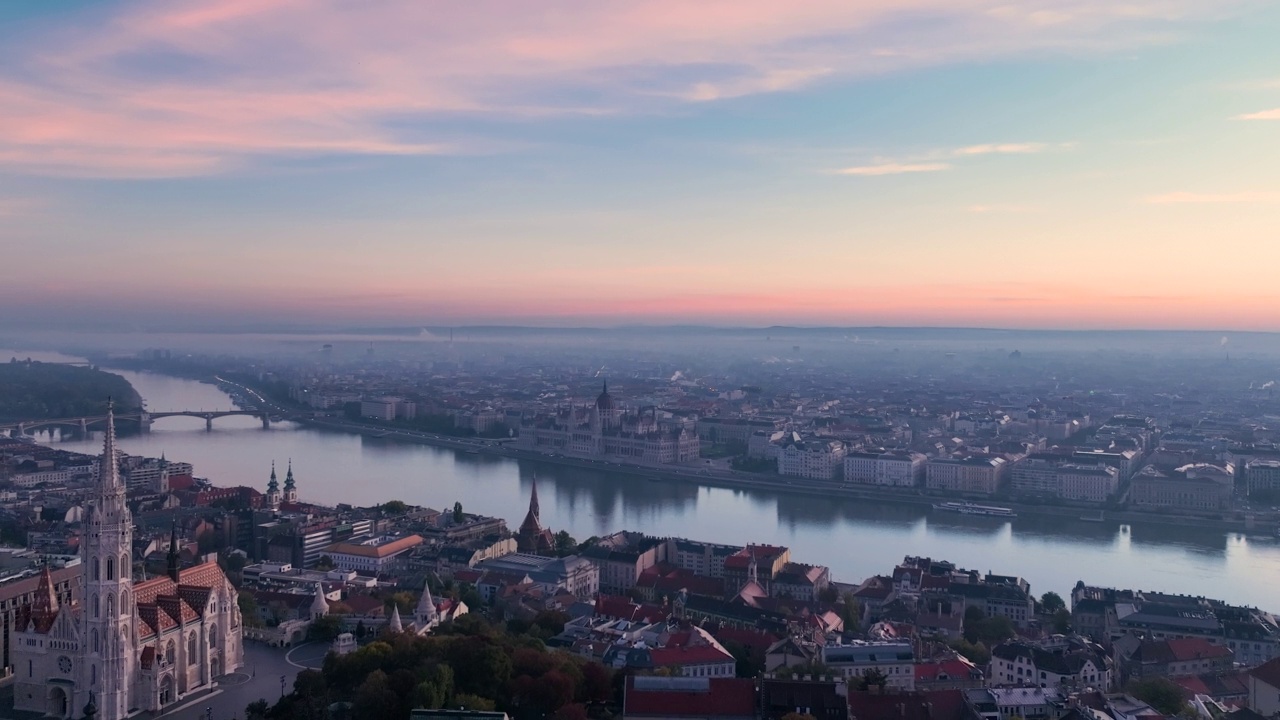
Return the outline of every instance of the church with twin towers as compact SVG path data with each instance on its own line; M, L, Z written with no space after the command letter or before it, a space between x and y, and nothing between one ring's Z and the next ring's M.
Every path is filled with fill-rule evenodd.
M109 405L98 483L92 493L82 527L81 548L84 603L59 603L48 568L43 571L34 602L16 619L11 637L15 708L57 718L93 717L102 720L118 720L140 711L161 712L189 694L210 688L215 678L238 670L243 664L242 623L235 589L215 561L181 569L178 561L176 537L171 538L167 575L135 582L132 573L133 523L119 469L112 409Z

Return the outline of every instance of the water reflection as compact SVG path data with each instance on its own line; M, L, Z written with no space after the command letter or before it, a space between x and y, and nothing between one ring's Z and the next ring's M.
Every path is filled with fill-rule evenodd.
M525 515L532 478L537 477L544 525L582 538L625 529L738 543L759 542L789 545L798 560L830 565L836 578L849 581L888 571L905 553L945 558L972 569L1022 574L1037 591L1067 592L1078 578L1092 583L1211 595L1266 607L1274 605L1268 588L1280 585L1280 545L1236 534L1174 526L1138 524L1127 529L1112 522L1091 523L1072 518L987 518L938 513L919 506L869 503L855 499L700 486L670 481L652 482L637 476L460 452L283 423L264 431L254 418L231 417L218 420L208 433L201 419L175 418L158 422L151 433L121 439L125 451L192 462L198 474L225 485L246 484L264 489L272 459L281 464L292 456L302 498L323 503L373 504L395 498L443 509L460 500L467 510L501 516L516 526ZM230 400L213 386L161 376L124 373L154 410L230 406ZM100 439L68 438L67 447L95 453Z

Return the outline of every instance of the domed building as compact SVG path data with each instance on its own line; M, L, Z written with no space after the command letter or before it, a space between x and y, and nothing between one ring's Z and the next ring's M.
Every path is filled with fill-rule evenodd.
M607 380L603 384L602 392L598 396L595 402L592 419L593 427L602 432L611 432L617 428L620 412L616 406L613 398L608 391Z
M627 411L608 390L607 380L593 404L562 407L550 413L522 417L515 447L524 450L581 457L616 457L623 461L651 463L680 463L697 461L700 455L700 441L692 419L677 416L654 407L643 407L636 411Z

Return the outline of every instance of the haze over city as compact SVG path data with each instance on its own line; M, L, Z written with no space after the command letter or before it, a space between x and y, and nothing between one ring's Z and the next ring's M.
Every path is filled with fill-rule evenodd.
M1280 9L1272 3L1180 0L1003 2L939 0L818 2L390 3L184 0L180 2L10 3L0 9L0 298L6 310L0 328L243 329L462 324L611 325L674 323L1250 330L1280 330L1280 292L1254 270L1280 264L1280 43Z

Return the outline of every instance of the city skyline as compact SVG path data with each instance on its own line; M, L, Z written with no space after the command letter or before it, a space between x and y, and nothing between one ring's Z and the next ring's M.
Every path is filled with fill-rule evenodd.
M424 4L202 0L10 6L0 10L0 300L9 310L5 325L124 328L485 324L608 325L665 323L1280 330L1280 294L1249 270L1280 262L1280 83L1280 9L1256 2L1058 0L1021 3L864 0L789 7L774 3Z

